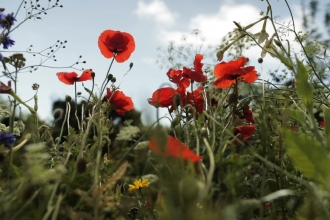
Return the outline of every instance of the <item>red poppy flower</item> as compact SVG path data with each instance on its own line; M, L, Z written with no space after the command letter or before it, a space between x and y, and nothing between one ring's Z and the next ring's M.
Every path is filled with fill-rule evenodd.
M68 85L72 85L75 83L73 82L78 82L90 80L94 77L92 77L92 72L93 72L90 68L89 70L85 70L80 77L76 77L79 75L75 72L59 72L56 74L61 82L62 82Z
M297 131L298 129L296 125L292 125L291 128L292 131Z
M203 60L203 55L199 54L196 54L194 62L194 70L191 69L186 67L183 67L183 72L184 76L185 76L194 81L199 82L204 82L207 80L207 76L205 75L203 75L203 73L202 69L203 65L201 62L202 58Z
M115 60L120 63L125 61L128 60L131 54L135 49L135 43L134 39L129 33L111 30L107 30L103 32L102 32L98 40L98 45L101 52L103 56L107 58L111 58L115 56Z
M241 57L234 61L229 61L228 63L224 62L222 62L216 65L214 69L214 74L217 79L214 83L214 85L218 88L228 88L238 80L248 83L253 83L258 77L258 75L253 66L244 67L247 61L246 57Z
M204 106L204 99L202 94L203 92L203 88L201 85L199 88L195 90L191 93L189 92L187 93L188 99L188 103L195 107L197 113L201 114L202 112L203 114Z
M254 121L252 112L249 108L249 106L245 106L243 109L243 113L246 120L251 123L254 124Z
M190 83L190 82L189 78L185 77L184 76L182 71L180 70L176 70L170 69L167 73L167 75L169 78L171 82L175 83L180 87L186 88L189 87Z
M107 101L111 104L115 106L115 111L120 115L124 115L125 113L126 112L132 110L134 107L134 105L131 98L127 96L121 91L117 90L113 92L109 89L111 88L107 88L107 94L105 97Z
M319 124L319 126L324 127L325 127L325 121L320 121Z
M10 93L12 89L11 88L11 81L8 81L8 85L7 85L2 82L0 82L0 93L5 93L9 94Z
M153 93L152 98L150 98L148 99L148 103L156 107L156 108L163 107L167 107L174 106L175 102L174 104L175 95L179 93L174 89L170 87L164 87L166 88L161 88L157 90Z
M252 139L254 131L255 131L255 126L253 125L245 125L243 126L239 126L234 128L234 135L237 136L238 136L238 138L244 142L244 141L248 141Z
M181 142L177 139L171 136L168 136L167 139L166 146L165 144L165 149L161 149L161 147L159 146L156 138L152 138L149 143L149 148L154 152L165 156L169 156L179 158L181 158L185 160L193 162L197 162L201 160L200 156L196 154Z

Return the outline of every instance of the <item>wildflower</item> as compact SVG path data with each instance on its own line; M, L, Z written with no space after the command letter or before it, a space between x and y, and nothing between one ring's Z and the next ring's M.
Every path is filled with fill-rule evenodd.
M4 12L3 14L1 10L0 13L0 24L4 18L5 20L5 17ZM1 28L1 24L0 26Z
M8 47L10 47L14 45L15 41L14 41L11 39L10 39L8 35L4 35L0 37L0 40L3 45L3 49L8 49Z
M183 67L183 72L184 76L185 76L194 81L199 82L204 82L207 80L207 76L203 74L202 68L204 64L201 63L202 58L203 60L203 55L199 54L197 54L195 55L194 66L194 70L191 69L186 67Z
M68 85L72 85L76 82L80 82L90 80L93 78L92 75L92 71L90 68L89 70L85 70L81 75L79 78L78 75L76 72L59 72L56 74L61 82L62 82Z
M166 156L181 158L185 160L193 162L197 162L201 160L200 156L196 154L181 142L177 139L171 136L167 136L167 141L165 147L165 149L161 149L161 147L159 146L156 138L152 138L149 143L149 147L153 152Z
M11 86L11 81L8 81L8 85L7 85L2 82L0 82L0 94L2 93L6 93L8 94L12 91Z
M251 123L254 124L254 121L252 112L249 108L249 106L245 106L243 109L243 113L246 120Z
M136 180L135 180L133 184L129 184L129 192L134 192L132 191L138 190L142 188L146 188L149 187L150 183L148 179L138 179Z
M111 30L107 30L103 32L102 32L98 40L98 45L101 52L103 56L107 58L111 58L115 56L115 60L120 63L125 61L128 60L131 54L135 49L135 43L134 39L129 33Z
M170 69L167 73L167 75L169 78L171 82L175 83L180 87L186 88L189 87L190 83L190 82L189 78L185 77L183 74L182 70L178 70Z
M253 136L253 134L255 130L255 126L253 125L246 125L242 126L238 126L234 128L234 135L238 137L238 138L244 142L247 141L251 140Z
M201 86L195 90L191 93L189 92L187 93L188 99L188 104L190 104L195 107L197 113L201 114L202 112L203 114L204 106L204 99L202 94L203 90L203 87Z
M107 94L105 97L106 100L111 104L115 106L115 111L120 115L124 115L125 113L126 112L132 110L134 107L134 105L131 98L125 95L122 91L116 90L114 92L109 89L111 88L107 88Z
M224 62L222 62L216 65L214 69L214 74L217 79L214 83L215 87L220 88L227 88L238 81L239 80L248 83L253 83L258 77L258 75L253 66L244 67L247 61L247 58L243 57L241 57L236 60L230 61L228 63Z
M11 148L11 146L9 146L15 142L15 138L13 134L11 133L1 132L0 135L0 142L2 145L3 143L5 147L9 149Z
M15 23L13 22L17 20L16 19L14 16L14 13L7 14L6 16L1 13L0 16L0 27L8 29Z
M153 93L152 98L149 98L148 101L149 104L155 106L156 108L163 107L169 107L175 105L174 100L176 94L178 94L178 92L174 89L170 87L166 87L157 90Z

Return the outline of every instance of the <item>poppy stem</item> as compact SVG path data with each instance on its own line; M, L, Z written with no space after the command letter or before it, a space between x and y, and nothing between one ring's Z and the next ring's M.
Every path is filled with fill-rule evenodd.
M238 81L236 78L236 83L234 85L234 98L232 112L233 110L232 115L232 122L234 122L235 118L236 107L237 103L238 95Z
M75 116L77 120L77 123L79 131L81 130L79 119L77 115L78 108L77 99L77 92L76 85L76 81L74 82L75 86Z
M112 66L116 56L116 54L114 54L114 56L111 62L109 67L105 78L102 84L101 88L101 92L100 96L101 98L104 91L106 86L109 81L108 77L110 73L110 70Z

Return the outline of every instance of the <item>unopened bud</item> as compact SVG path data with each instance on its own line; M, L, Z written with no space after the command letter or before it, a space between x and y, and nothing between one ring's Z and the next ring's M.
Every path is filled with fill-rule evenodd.
M116 82L116 77L112 77L111 82L114 83Z
M78 173L81 173L85 172L85 171L87 167L87 163L86 159L82 158L80 158L77 163L77 169Z
M133 66L133 63L131 62L129 66L130 69L130 71Z
M59 108L56 108L53 112L53 116L55 120L61 119L62 118L63 110Z
M278 46L281 47L282 46L281 42L275 39L273 39L274 43Z
M67 101L65 102L71 102L72 99L71 96L67 95L65 100Z
M243 30L241 26L241 25L234 21L233 22L237 27L241 32Z
M224 53L222 50L220 51L218 51L216 55L219 62L220 61L223 59Z
M111 81L113 77L112 73L111 75L110 73L108 76L108 81Z

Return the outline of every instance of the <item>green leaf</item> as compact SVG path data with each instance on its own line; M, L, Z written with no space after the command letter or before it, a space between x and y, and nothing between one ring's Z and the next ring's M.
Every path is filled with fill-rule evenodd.
M306 119L305 115L302 111L298 110L289 109L285 109L284 112L285 116L289 117L297 121L303 125L306 125Z
M287 155L291 158L296 169L298 169L302 171L305 177L315 180L318 183L323 186L329 187L330 164L330 160L327 156L327 152L325 148L322 148L322 144L316 140L304 134L293 131L289 129L282 129L283 136Z
M325 109L324 111L325 127L325 132L326 144L328 151L330 148L330 109Z
M19 168L16 166L12 164L11 166L13 170L17 177L19 177L23 176L23 171Z
M272 51L274 51L277 57L278 58L279 58L282 63L290 70L294 69L293 68L293 66L290 60L282 55L282 54L275 49Z
M313 100L312 98L313 94L313 90L311 86L308 82L308 74L306 69L302 62L297 59L296 58L297 66L297 74L296 79L297 91L298 95L302 98L302 100L306 107L311 107L313 104Z

